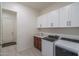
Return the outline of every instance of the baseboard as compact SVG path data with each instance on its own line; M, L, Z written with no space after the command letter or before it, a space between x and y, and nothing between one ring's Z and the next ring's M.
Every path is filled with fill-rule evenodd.
M2 44L2 48L7 47L12 45L16 45L16 42L7 42L9 43L4 43Z

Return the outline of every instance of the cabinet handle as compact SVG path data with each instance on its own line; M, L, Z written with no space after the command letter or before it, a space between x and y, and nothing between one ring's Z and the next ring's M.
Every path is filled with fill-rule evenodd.
M69 21L69 26L71 26L71 21Z
M71 26L71 21L67 21L66 25L69 26Z
M51 26L53 26L53 23L51 23Z
M66 26L70 25L69 24L67 20Z
M40 28L42 26L40 23Z

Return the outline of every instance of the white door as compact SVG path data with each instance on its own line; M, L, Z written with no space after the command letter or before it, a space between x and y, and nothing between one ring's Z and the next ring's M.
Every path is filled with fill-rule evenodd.
M2 23L3 29L2 27L3 31L3 43L14 42L16 41L16 14L12 12L7 10L3 10L2 13Z

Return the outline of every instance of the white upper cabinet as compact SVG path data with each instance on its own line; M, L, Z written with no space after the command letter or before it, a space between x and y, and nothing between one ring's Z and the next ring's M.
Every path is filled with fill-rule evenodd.
M43 15L39 17L38 18L37 23L37 27L40 28L47 28L48 25L47 24L48 20L47 22L48 17L47 19L48 15L49 14L44 14L46 15Z
M39 17L38 18L38 26L37 24L38 28L49 28L62 27L79 27L79 3L73 3L71 4L66 6L54 11L50 12Z
M49 13L48 14L48 27L59 27L59 12L60 11L57 10L53 11Z
M60 13L59 16L60 14L59 18L60 16L60 20L59 24L60 22L60 27L79 27L79 3L74 3L72 4L71 4L67 6L60 9Z
M71 20L69 18L71 8L70 10L70 6L65 6L67 7L60 8L59 11L59 21L60 27L70 27L72 25L70 24Z
M59 27L59 11L57 10L46 14L39 17L38 18L37 23L37 27L40 28L46 28L55 27Z
M42 16L42 26L43 28L47 28L48 24L48 14L46 14Z
M71 5L71 9L70 16L69 15L71 22L71 26L74 27L79 27L79 3L75 3Z
M37 22L37 28L41 28L42 26L42 24L41 17L38 17Z

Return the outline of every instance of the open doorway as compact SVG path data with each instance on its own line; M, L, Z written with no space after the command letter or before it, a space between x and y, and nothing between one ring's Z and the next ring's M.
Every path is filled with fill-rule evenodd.
M9 54L15 55L17 51L17 16L16 18L17 14L16 12L5 9L2 9L2 55L11 55Z

